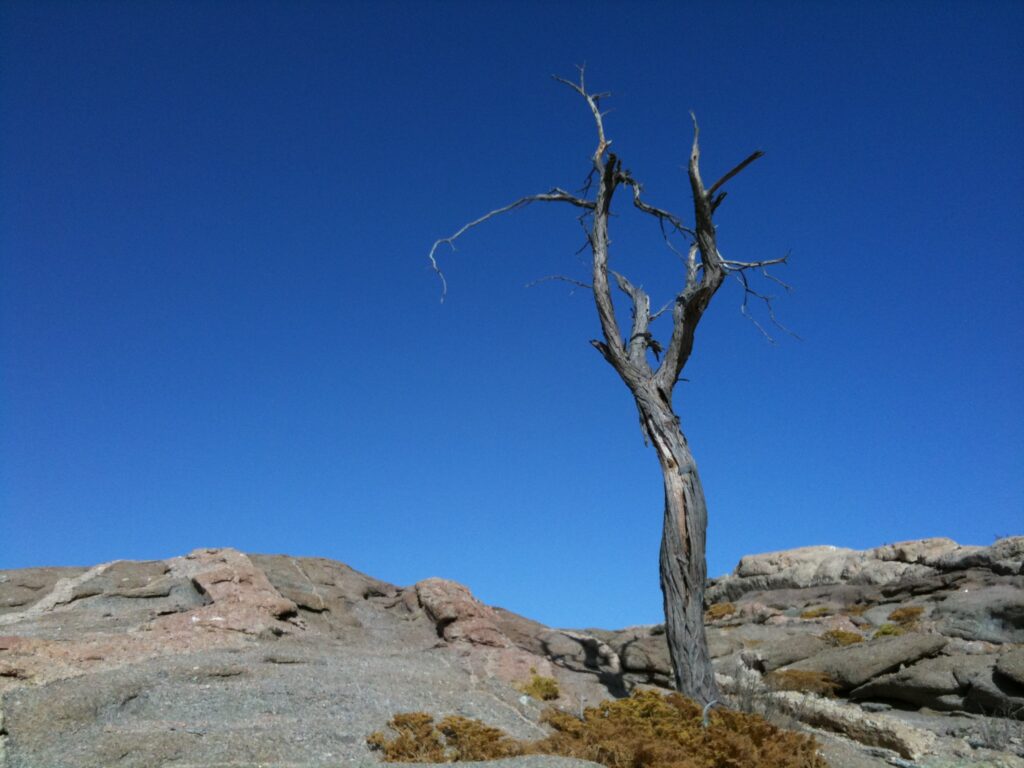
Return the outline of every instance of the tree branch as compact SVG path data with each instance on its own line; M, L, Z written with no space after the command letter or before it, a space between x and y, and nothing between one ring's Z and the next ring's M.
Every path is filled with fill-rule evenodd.
M586 91L585 82L585 66L578 66L579 76L579 82L575 83L559 76L552 75L553 79L570 87L585 99L590 109L594 119L598 136L598 145L592 157L592 162L600 174L603 170L603 156L612 142L606 139L603 124L603 114L600 110L599 105L600 98L611 95L607 93L590 94Z
M713 197L716 191L726 183L741 172L752 163L764 155L763 151L758 150L754 152L734 168L728 172L715 183L712 186L706 193L709 198Z
M752 296L764 302L771 322L781 330L797 339L801 340L799 336L781 323L775 316L773 302L775 297L763 294L751 288L745 272L739 271L734 274L744 288L744 295L741 307L741 313L750 320L771 344L775 344L775 340L754 317L748 309L748 299ZM776 280L788 290L790 288L786 284ZM773 278L762 270L766 277Z
M477 219L466 224L451 236L435 241L428 255L433 270L438 276L442 284L441 303L445 300L447 289L447 282L436 258L436 252L439 246L446 243L455 251L454 242L469 230L487 221L494 217L528 205L533 202L565 202L586 209L593 209L595 203L575 196L559 188L555 188L548 192L523 197L503 207L490 211Z
M618 272L612 271L620 290L630 298L632 305L632 325L628 345L630 362L642 370L649 369L646 357L646 348L651 348L655 353L656 357L661 355L661 347L649 332L650 312L650 298L642 288L635 286L624 276Z
M696 231L684 225L678 217L670 212L651 205L641 199L642 185L626 173L621 181L632 189L634 206L643 212L658 218L662 224L667 221L675 230L682 234L692 237L696 237Z
M542 277L527 283L525 287L529 288L545 282L554 281L562 281L581 288L592 290L592 286L591 285L578 280L561 275L551 275Z
M744 270L752 268L764 268L768 266L779 264L786 264L789 256L788 252L785 256L773 259L751 262L747 262L728 260L723 258L722 263L725 268L731 271L735 271Z

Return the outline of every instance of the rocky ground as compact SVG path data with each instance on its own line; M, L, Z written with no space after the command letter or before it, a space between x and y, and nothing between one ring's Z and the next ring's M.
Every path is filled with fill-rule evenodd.
M0 768L184 767L251 766L319 768L378 764L364 740L398 712L414 710L477 717L522 739L540 736L540 703L516 690L535 672L558 679L561 695L553 704L572 711L644 685L665 686L669 676L668 656L661 627L635 627L616 631L555 629L480 602L461 584L434 578L403 588L375 580L337 562L216 549L155 562L120 561L89 568L42 568L0 572ZM1024 766L1024 536L983 547L962 547L945 538L910 542L860 552L821 546L743 558L733 575L712 582L708 591L709 639L722 685L732 704L761 712L779 722L816 731L833 768ZM569 768L579 762L533 756L501 762L510 768Z

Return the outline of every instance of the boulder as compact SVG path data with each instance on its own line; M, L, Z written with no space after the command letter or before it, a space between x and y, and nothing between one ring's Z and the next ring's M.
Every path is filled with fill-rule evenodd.
M465 641L480 645L507 647L511 645L510 641L498 627L499 617L494 609L479 602L466 587L453 581L437 578L430 578L417 583L414 587L419 603L436 626L438 636L450 642Z
M970 640L981 640L996 643L1024 643L1024 587L1018 578L1000 577L1001 581L983 584L983 588L974 589L971 584L947 595L934 604L933 613L937 629L943 634Z
M965 696L965 709L994 717L1024 720L1024 687L1013 682L996 672L993 665L982 674L978 674L971 678L969 687Z
M743 655L749 666L763 672L769 672L793 663L813 657L832 648L827 641L813 634L801 634L799 635L781 637L777 642L765 643L754 649L745 651Z
M363 602L372 599L380 599L389 604L398 601L400 590L395 586L372 578L343 564L322 558L295 558L279 555L251 555L250 559L265 575L276 590L300 609L304 620L338 636L344 636L362 626L359 616Z
M787 667L794 670L822 672L839 685L841 691L849 691L876 677L937 653L944 647L947 641L942 636L912 633L901 636L887 637L824 651Z
M927 707L938 710L958 710L964 708L966 695L977 679L991 676L995 661L993 656L962 655L958 654L924 659L903 669L876 677L852 691L849 697L855 700L880 700L899 701L919 707Z
M942 537L900 542L881 546L868 551L869 556L880 560L929 565L937 558L961 548L959 544L951 539Z
M1015 685L1024 687L1024 648L1017 648L999 656L995 666L996 672Z
M671 677L672 671L666 643L662 638L639 638L625 646L619 654L624 671L667 677Z
M770 693L772 703L781 711L809 725L841 734L862 744L891 750L910 760L918 760L934 750L937 739L933 733L907 724L894 717L881 713L868 713L855 706L818 697L814 695L789 691Z
M75 600L100 595L127 597L145 597L150 595L165 596L170 592L151 592L148 588L168 573L169 567L162 561L116 561L89 578L76 584L71 593L71 599Z
M758 576L770 576L785 573L789 574L796 580L805 582L799 586L808 586L818 570L825 562L840 562L848 556L855 554L855 550L841 548L833 546L811 546L787 550L746 556L742 557L735 570L735 576L742 578Z
M1002 538L989 547L965 546L938 556L931 561L931 565L942 570L965 570L971 568L984 568L1003 575L1020 575L1024 570L1024 536Z
M557 665L580 672L596 672L616 675L622 671L622 663L616 651L601 638L588 633L571 630L549 630L540 637L546 655Z
M87 568L61 567L44 567L5 571L0 571L0 615L26 609L50 593L58 582L63 579L72 579L86 572Z

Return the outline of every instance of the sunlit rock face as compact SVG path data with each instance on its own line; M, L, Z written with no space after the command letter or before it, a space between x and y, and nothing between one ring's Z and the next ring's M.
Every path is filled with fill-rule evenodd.
M557 706L570 711L647 686L668 687L673 674L662 627L640 626L619 630L553 628L478 601L464 585L436 577L408 587L394 586L327 559L245 554L231 549L203 549L163 561L119 561L88 568L39 568L0 572L0 768L242 764L325 766L373 764L364 738L399 712L417 710L475 716L520 738L538 737L542 704L519 690L535 673L558 681ZM869 717L892 743L872 746L905 755L956 749L959 765L990 754L964 746L987 718L962 719L959 710L983 714L1024 712L1024 577L1024 536L983 547L962 547L946 538L907 542L861 551L819 546L743 558L733 574L713 581L708 588L708 641L724 689L772 697L771 681L792 672L826 676L839 697L828 706L792 703L806 694L792 690L776 701L780 708L811 713L841 731L868 733L859 717ZM570 765L552 758L524 758L523 766ZM849 742L835 741L827 749L850 749ZM875 759L865 751L858 766Z

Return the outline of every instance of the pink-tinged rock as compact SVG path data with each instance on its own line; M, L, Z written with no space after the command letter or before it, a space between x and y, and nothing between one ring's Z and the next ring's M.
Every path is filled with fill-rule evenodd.
M0 636L0 652L15 650L20 646L24 646L26 644L27 638L16 636Z
M476 644L497 647L505 647L512 645L498 626L500 618L494 609L479 602L466 587L453 581L437 578L430 578L415 584L415 590L420 604L437 627L438 634L450 642L464 641Z
M262 571L256 568L246 555L232 549L199 549L182 558L168 560L172 573L189 577L196 586L212 600L212 604L191 611L158 618L154 623L157 629L169 631L180 631L187 628L221 630L255 634L277 627L282 620L296 615L298 609L295 603L283 597L273 586Z

